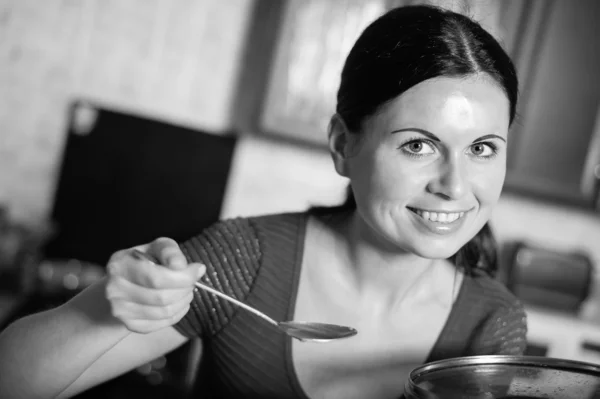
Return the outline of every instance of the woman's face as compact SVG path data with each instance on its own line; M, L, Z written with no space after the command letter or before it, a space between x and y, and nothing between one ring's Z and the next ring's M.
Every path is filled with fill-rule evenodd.
M480 230L490 217L491 212L500 195L506 172L506 144L509 125L509 102L503 90L486 74L464 78L435 78L420 83L385 105L363 125L363 138L354 149L351 156L346 158L345 174L350 178L359 212L366 226L367 235L392 248L408 251L427 258L447 258L453 255Z

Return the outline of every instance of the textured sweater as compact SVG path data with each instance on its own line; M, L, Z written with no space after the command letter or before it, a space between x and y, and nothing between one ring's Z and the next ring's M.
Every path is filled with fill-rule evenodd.
M203 263L208 267L203 282L260 310L276 320L293 320L308 217L307 212L249 218L239 218L219 222L180 246L190 261ZM202 365L198 379L211 397L236 398L307 398L297 378L292 361L291 339L263 320L205 291L196 289L189 313L174 327L185 336L202 338L203 346ZM428 357L427 362L461 356L498 354L517 355L523 353L526 342L526 317L521 303L501 284L486 275L465 276L444 327Z

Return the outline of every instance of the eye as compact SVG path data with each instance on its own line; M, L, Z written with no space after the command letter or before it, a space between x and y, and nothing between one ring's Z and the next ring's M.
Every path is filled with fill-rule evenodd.
M413 139L399 147L405 153L410 156L417 157L421 157L433 154L436 152L435 147L429 140L421 139Z
M479 142L473 144L469 147L470 149L470 153L475 156L481 158L493 158L497 153L497 149L496 145L490 142Z

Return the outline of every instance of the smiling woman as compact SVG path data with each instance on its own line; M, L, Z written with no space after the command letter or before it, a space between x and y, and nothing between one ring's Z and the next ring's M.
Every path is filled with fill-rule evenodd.
M489 218L493 207L499 198L506 170L506 140L509 122L509 103L505 92L482 72L467 78L437 77L423 81L382 106L376 114L366 118L359 132L349 131L340 115L333 118L330 138L337 172L350 178L357 206L367 224L379 230L379 235L395 246L427 258L449 258L480 231ZM353 152L344 151L343 145L353 145ZM360 138L358 145L350 143Z
M370 24L355 43L346 60L327 139L335 170L349 179L351 195L343 206L283 214L221 221L180 245L166 238L115 253L109 262L107 279L80 294L63 307L16 322L0 336L0 387L10 397L67 397L172 350L189 338L200 338L204 349L198 389L214 397L289 398L398 398L411 371L426 362L467 355L522 354L525 345L526 319L521 303L492 276L495 265L493 241L487 222L500 194L506 170L506 144L517 101L517 80L512 62L492 36L467 17L434 7L412 6L393 9ZM359 332L351 338L318 345L291 339L249 312L240 312L217 297L193 288L199 275L208 284L278 320L302 320L352 326ZM150 267L132 255L134 250L145 252L165 267Z

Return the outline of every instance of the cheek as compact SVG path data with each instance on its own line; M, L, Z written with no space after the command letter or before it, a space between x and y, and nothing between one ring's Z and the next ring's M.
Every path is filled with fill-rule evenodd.
M353 185L358 194L369 201L382 202L392 202L396 204L414 196L423 191L427 180L425 173L418 173L411 166L392 156L388 156L373 160L368 167L363 168L353 179Z
M481 205L492 206L498 202L503 186L506 172L506 168L502 165L492 168L488 168L479 172L475 177L472 184L473 190L474 193Z

